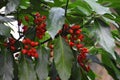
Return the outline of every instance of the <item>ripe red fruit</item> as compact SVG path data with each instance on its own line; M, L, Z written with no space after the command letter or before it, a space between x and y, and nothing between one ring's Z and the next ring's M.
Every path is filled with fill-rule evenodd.
M32 41L30 44L33 48L34 47L36 46L35 43L35 42Z
M40 17L40 13L38 12L36 12L35 16L38 17Z
M24 46L25 49L29 49L29 46L27 45Z
M84 37L81 33L78 37L78 39L82 41Z
M74 33L77 35L79 35L81 32L81 30L78 30Z
M44 36L41 35L37 36L39 39L42 39L43 37Z
M50 49L53 49L53 45L51 43L49 46Z
M22 29L23 29L23 33L24 33L28 30L28 26L23 26Z
M35 53L34 56L36 58L40 57L39 56L38 53Z
M42 19L45 20L46 18L46 16L42 16Z
M73 47L74 45L74 43L73 42L69 42L70 47Z
M83 45L82 44L78 44L76 45L77 49L79 49L83 47Z
M40 17L36 19L38 20L37 21L40 23L44 20Z
M90 66L88 66L90 65L86 66L86 68L85 68L88 73L90 70Z
M35 46L38 46L40 44L37 42L35 42Z
M24 17L25 21L29 22L27 21L29 21L29 17L27 16Z
M26 49L22 49L21 51L24 55L25 53L26 55L27 51Z
M84 48L81 49L81 53L88 53L88 49L84 47Z
M70 27L69 26L68 24L64 24L64 30L66 30Z
M71 28L72 30L76 30L80 29L80 26L78 25L73 25Z
M17 49L13 46L10 46L10 48L13 52L14 51Z
M25 44L30 44L31 42L32 41L28 38L24 39L23 39L22 43Z
M27 55L30 56L31 56L32 53L29 53L28 51Z
M23 44L26 44L27 42L24 38L22 41Z
M70 28L68 32L71 34L73 34L73 30L71 29Z

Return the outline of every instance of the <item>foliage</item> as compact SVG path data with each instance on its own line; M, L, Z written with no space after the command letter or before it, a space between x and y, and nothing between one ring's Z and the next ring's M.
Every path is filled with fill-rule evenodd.
M95 80L96 75L90 67L90 61L98 64L104 67L111 76L116 80L120 80L120 55L115 51L115 47L120 48L120 14L119 5L120 1L112 0L0 0L0 8L6 7L5 8L4 12L0 12L0 80ZM10 23L14 21L18 21L17 27L19 36L20 37L16 39L14 34L11 33L12 30L8 24L12 24ZM101 61L96 57L97 53L101 55ZM12 18L8 16L13 16Z

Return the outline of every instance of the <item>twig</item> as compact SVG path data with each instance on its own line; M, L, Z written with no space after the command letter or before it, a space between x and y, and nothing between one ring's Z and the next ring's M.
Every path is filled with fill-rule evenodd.
M67 16L67 12L69 0L67 0L65 10L65 18Z

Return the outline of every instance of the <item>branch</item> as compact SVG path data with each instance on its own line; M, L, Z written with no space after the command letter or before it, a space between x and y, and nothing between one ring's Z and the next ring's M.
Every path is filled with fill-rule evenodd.
M67 16L67 12L69 0L67 0L65 10L65 18Z

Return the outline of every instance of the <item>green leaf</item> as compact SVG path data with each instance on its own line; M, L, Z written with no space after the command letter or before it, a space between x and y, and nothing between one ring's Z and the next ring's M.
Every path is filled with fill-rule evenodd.
M30 5L30 0L20 0L20 8L23 9L27 9Z
M119 66L120 64L120 56L117 52L116 54L116 58L117 58L116 62L117 62Z
M103 18L106 22L111 23L117 27L118 29L119 27L119 25L114 21L116 20L112 20L106 17L103 17Z
M80 65L76 63L73 65L72 72L70 80L88 80L88 79L86 72L81 68L83 67L79 66Z
M67 9L74 9L74 12L76 9L76 15L77 13L81 14L82 13L84 15L89 16L92 12L92 10L90 6L85 2L81 0L76 0L75 2L71 2L68 7L70 7ZM72 10L71 13L73 12Z
M10 27L7 26L3 24L0 24L0 35L2 36L6 36L7 38L10 34Z
M51 36L54 40L54 38L55 36L62 27L64 23L65 19L64 14L65 14L65 10L62 8L57 7L53 7L53 9L52 7L49 13L51 14L49 14L49 18L47 22L48 24L47 28L48 32Z
M22 60L21 58L19 65L18 63L18 72L19 70L18 74L19 80L37 80L36 75L34 68L34 66L32 60L29 59L24 57L25 56L22 56Z
M38 50L39 56L38 61L36 65L36 71L37 75L40 80L45 80L48 76L48 61L49 63L48 58L49 53L47 49L43 47L42 47Z
M54 0L54 5L57 6L62 6L63 4L63 2L59 0ZM66 0L66 1L67 1L68 0Z
M106 23L99 19L96 19L95 24L96 27L98 27L96 30L97 38L99 39L99 43L104 50L105 50L112 55L114 59L116 59L114 51L115 43L110 31L110 28Z
M108 5L107 6L114 8L120 8L119 3L120 5L120 1L118 0L98 0L99 3L104 4L104 3Z
M91 69L87 74L91 80L95 80L96 75L95 74Z
M83 0L88 3L91 7L97 14L101 14L102 15L106 13L111 13L109 8L107 7L105 7L101 5L94 0Z
M102 55L102 61L103 65L107 70L110 75L116 80L120 80L120 70L118 69L117 68L115 64L113 62L109 55L104 51ZM105 53L106 53L106 54L105 55Z
M116 28L115 30L111 30L113 31L111 32L113 37L116 41L119 41L120 37L119 32ZM117 44L117 46L118 46L118 45Z
M14 75L13 74L13 60L11 55L9 54L11 53L5 50L3 53L0 53L0 80L13 80Z
M19 4L19 1L21 0L7 0L9 1L6 6L5 13L6 14L8 14L16 10L16 9Z
M59 38L58 37L55 43L54 52L54 59L56 68L61 79L62 80L68 80L70 78L72 65L74 58L73 54L69 46L60 35Z

